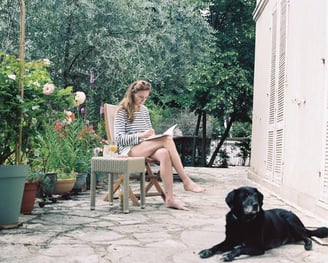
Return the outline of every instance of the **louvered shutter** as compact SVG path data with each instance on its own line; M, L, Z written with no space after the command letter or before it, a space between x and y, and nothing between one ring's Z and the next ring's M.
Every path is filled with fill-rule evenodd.
M266 180L279 185L282 181L283 167L284 135L285 96L286 84L286 56L287 34L287 0L282 0L280 3L280 8L275 9L272 15L272 44L271 73L268 118L269 119L267 137L267 169Z
M273 176L274 154L274 139L275 115L276 93L276 64L277 44L276 46L277 38L277 10L275 10L272 15L272 28L271 53L270 87L269 98L269 108L267 140L267 153L266 166L267 172L265 176L265 180L272 181Z
M321 187L320 196L320 200L327 204L328 204L328 121L326 121L326 134L325 143L324 162L324 171L322 176ZM328 111L328 103L327 101L326 111Z

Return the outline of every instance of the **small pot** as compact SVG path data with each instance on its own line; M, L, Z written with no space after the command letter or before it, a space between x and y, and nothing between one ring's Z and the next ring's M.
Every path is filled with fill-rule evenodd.
M86 184L87 175L89 174L85 173L81 173L77 175L75 184L74 185L72 191L73 191L75 195L76 194L79 192L83 192L87 190L87 182Z
M36 197L39 184L37 183L32 183L26 182L25 185L23 195L20 212L23 214L27 215L31 214L34 207Z
M52 197L56 188L57 180L57 173L46 173L45 176L46 177L49 179L49 182L46 184L41 183L37 194L37 197L42 198Z
M57 179L57 184L55 189L54 194L63 195L71 192L76 181L76 178L70 178L68 179Z

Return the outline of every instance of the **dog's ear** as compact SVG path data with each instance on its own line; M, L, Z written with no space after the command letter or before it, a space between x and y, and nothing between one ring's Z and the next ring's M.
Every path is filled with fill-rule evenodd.
M256 189L259 199L260 206L262 207L263 203L264 196L263 195L258 189Z
M230 192L229 191L228 195L227 195L225 200L227 204L229 207L230 208L234 207L233 206L234 201L236 192L236 190L234 190Z

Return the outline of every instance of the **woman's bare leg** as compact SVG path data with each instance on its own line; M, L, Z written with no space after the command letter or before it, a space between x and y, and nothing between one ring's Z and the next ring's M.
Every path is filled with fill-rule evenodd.
M179 155L176 149L176 147L172 137L167 137L166 148L169 150L173 166L179 175L182 180L184 185L184 189L187 191L190 191L198 193L203 192L207 189L201 187L192 181L189 176L186 175L185 171L183 166Z
M165 148L168 152L171 160L172 165L179 175L183 182L185 190L195 192L197 193L205 191L205 188L201 187L192 181L186 174L179 155L172 137L169 136L165 136L154 140L145 141L137 145L132 148L129 154L131 156L141 156L145 157L152 156L155 160L161 161L157 156L153 156L154 153L161 148Z
M161 147L151 154L145 156L146 157L150 156L156 160L160 161L160 174L164 188L165 194L165 203L166 207L171 208L182 210L188 210L187 208L183 206L184 205L174 199L173 190L173 176L171 159L168 150L162 147ZM129 156L134 157L139 156L143 156L145 155L141 155L136 147L135 147L129 152Z
M188 210L185 206L178 201L174 199L173 190L173 176L171 159L168 151L164 148L159 148L151 157L153 158L160 161L160 176L161 176L165 192L165 203L166 207L171 208L182 210Z

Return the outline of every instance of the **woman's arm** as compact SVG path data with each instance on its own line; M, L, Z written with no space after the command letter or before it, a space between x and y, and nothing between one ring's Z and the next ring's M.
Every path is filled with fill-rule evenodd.
M154 131L151 127L151 123L148 109L142 105L139 111L134 113L134 121L131 123L128 119L127 113L124 109L120 109L117 113L115 117L114 126L114 130L115 138L120 148L121 149L128 146L132 146L140 143L143 139L148 137L154 135Z
M139 141L138 137L138 133L127 129L129 120L128 119L126 111L122 109L120 109L117 113L114 120L114 132L115 140L117 141L118 145L122 147L136 145Z
M141 107L141 111L145 122L146 124L146 129L152 129L152 126L149 113L148 108L146 106L142 105Z

